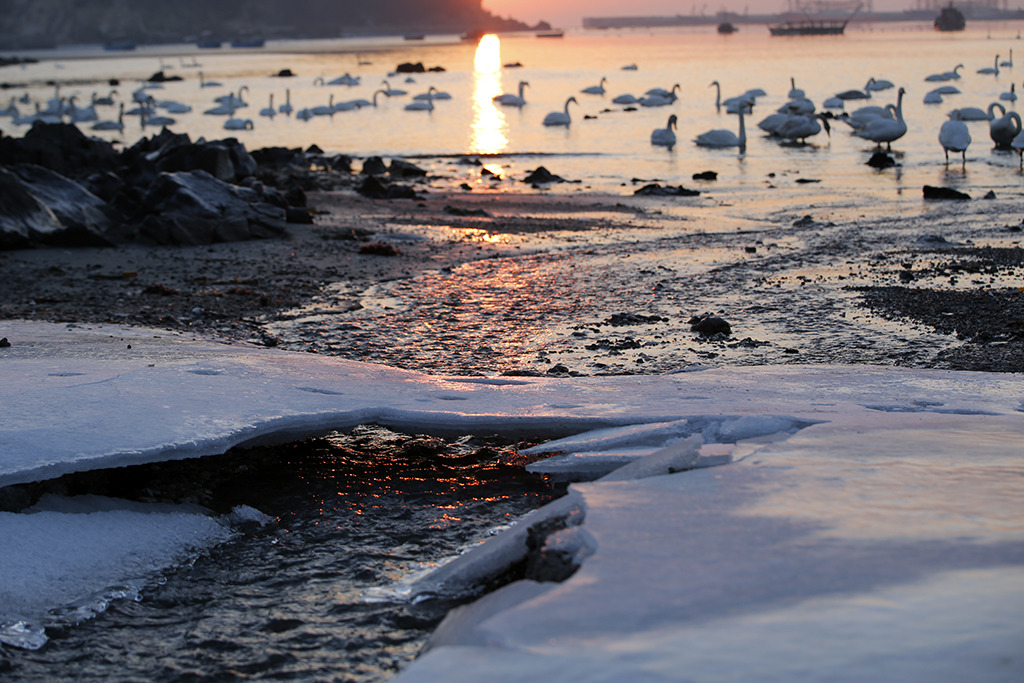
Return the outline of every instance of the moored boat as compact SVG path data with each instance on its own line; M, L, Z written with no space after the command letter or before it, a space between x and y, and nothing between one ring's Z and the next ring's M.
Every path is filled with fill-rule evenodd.
M965 29L966 22L963 14L951 4L948 7L942 8L940 14L934 21L934 26L936 30L945 32L952 31L960 31Z

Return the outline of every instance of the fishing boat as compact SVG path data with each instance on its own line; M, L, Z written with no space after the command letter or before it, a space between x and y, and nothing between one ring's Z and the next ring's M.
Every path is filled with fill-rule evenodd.
M564 37L564 31L555 29L551 30L544 30L535 32L536 37L541 38L560 38Z
M727 35L737 32L738 30L736 26L730 22L723 22L718 25L717 30L718 34Z
M934 26L936 30L945 32L954 31L961 31L965 29L965 18L963 14L951 4L948 7L942 8L940 14L934 21Z
M860 9L862 5L858 2L850 14L844 18L829 16L814 16L804 13L802 18L790 19L778 24L768 26L772 36L808 36L843 35L847 25ZM850 3L840 2L833 5L833 11L841 6L849 7Z

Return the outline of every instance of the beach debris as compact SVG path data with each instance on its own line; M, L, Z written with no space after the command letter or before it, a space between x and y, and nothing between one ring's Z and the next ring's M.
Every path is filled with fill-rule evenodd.
M708 171L699 172L692 175L692 180L699 180L712 181L717 180L718 175L717 172L708 170Z
M954 189L946 187L937 187L926 185L923 188L923 195L925 199L948 200L968 200L972 198L965 193L960 192Z
M373 242L375 243L366 244L359 248L359 254L369 255L390 256L398 256L401 252L392 245L384 242Z
M731 333L731 325L727 321L720 317L711 313L705 313L691 318L688 322L691 326L691 331L697 332L702 336L711 339L723 339L728 337Z
M540 184L545 184L559 182L567 182L563 177L553 174L544 167L540 166L529 174L522 182L535 185Z
M661 322L668 322L668 318L657 315L652 315L648 316L632 313L616 313L605 320L604 324L615 326L628 326L650 324Z
M296 74L289 68L284 68L272 76L273 77L285 78L294 77Z
M698 196L701 191L687 189L682 186L662 186L659 184L655 183L646 185L635 191L633 195L644 196Z
M875 151L866 163L866 165L876 168L888 168L896 166L896 160L885 152Z
M483 209L467 209L450 205L446 205L443 210L445 214L458 216L477 217L491 217L490 213Z

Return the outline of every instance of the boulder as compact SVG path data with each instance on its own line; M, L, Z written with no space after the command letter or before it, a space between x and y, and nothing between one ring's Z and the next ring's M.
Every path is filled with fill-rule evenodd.
M250 203L243 198L240 189L221 181L204 171L161 173L143 199L144 213L138 216L134 237L137 241L161 245L170 244L195 245L260 238L279 237L285 235L285 210L263 202Z
M23 182L14 174L0 168L0 249L13 249L30 247L44 236L60 231L62 227L57 217L38 198L34 197Z
M427 171L409 162L399 159L392 159L389 169L389 174L393 177L423 177L427 175Z
M43 167L32 165L18 165L8 169L25 184L27 191L47 207L56 217L62 228L45 239L48 244L59 244L69 246L102 246L112 244L106 235L121 224L121 216L101 199L79 184Z
M33 164L47 168L67 177L76 178L83 174L115 169L118 164L118 154L109 142L86 137L77 127L71 124L48 124L37 122L20 138L0 137L0 165Z
M257 163L236 138L229 138L224 140L184 145L176 145L161 151L156 160L156 166L159 171L171 173L201 170L220 180L227 182L238 182L253 175L258 168Z

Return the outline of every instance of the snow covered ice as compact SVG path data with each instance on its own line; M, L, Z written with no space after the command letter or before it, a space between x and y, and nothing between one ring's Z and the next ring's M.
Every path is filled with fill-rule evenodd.
M193 340L167 332L9 321L3 330L13 346L0 350L0 486L32 481L75 471L220 453L237 444L287 440L373 421L401 429L442 433L498 432L559 438L537 449L559 454L533 467L574 482L567 496L412 584L410 595L455 589L522 556L525 532L536 519L565 519L567 528L547 538L548 546L574 556L579 570L562 582L518 581L448 615L423 655L398 677L398 681L641 680L1021 680L1024 669L1024 377L1013 375L845 366L736 367L658 376L570 378L441 377L312 355ZM50 609L68 607L143 577L231 534L228 525L188 508L142 509L122 501L47 499L26 513L0 513L0 618L8 638L32 645L45 636L34 630Z

